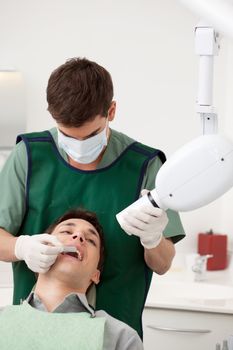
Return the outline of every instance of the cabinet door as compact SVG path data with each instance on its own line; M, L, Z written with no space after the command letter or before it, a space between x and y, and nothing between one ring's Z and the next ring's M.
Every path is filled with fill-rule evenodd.
M143 315L144 341L144 349L149 350L214 350L217 342L221 342L229 337L229 335L233 333L233 315L223 314L189 311L171 310L167 309L145 308Z

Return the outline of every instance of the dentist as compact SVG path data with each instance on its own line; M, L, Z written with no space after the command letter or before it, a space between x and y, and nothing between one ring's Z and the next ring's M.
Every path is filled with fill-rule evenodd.
M96 297L96 309L103 309L114 317L126 323L138 331L142 336L141 316L153 271L163 275L169 268L175 253L174 244L185 236L178 214L169 210L165 212L160 209L146 206L140 210L130 211L125 217L124 232L116 220L115 215L137 199L144 188L150 190L154 187L155 177L165 157L162 152L142 144L123 134L110 128L109 124L115 117L116 103L113 99L113 87L110 74L101 66L84 58L72 58L53 71L48 81L47 92L48 110L56 122L56 126L50 130L19 135L17 139L17 144L7 161L0 175L1 200L0 205L0 260L13 262L14 284L14 305L27 297L36 281L34 272L46 273L55 261L62 248L59 241L54 237L45 233L46 227L64 212L73 207L83 207L97 214L105 233L106 261L101 283L97 286Z

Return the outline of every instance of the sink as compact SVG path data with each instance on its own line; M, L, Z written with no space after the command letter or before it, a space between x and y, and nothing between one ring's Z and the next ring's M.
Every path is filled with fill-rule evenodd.
M165 308L171 309L190 310L223 313L233 314L233 258L227 269L215 271L206 271L205 276L205 280L201 281L195 281L194 279L195 275L187 267L185 254L177 254L176 258L168 272L163 275L158 275L154 273L152 279L146 302L146 307Z
M233 313L233 285L225 285L202 282L197 282L177 281L166 279L162 280L156 279L152 283L146 301L146 306L151 307L180 308L179 309L201 310L205 311L218 312Z

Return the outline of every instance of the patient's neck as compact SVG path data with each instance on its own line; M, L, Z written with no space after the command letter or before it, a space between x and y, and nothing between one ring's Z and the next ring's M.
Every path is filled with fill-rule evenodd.
M58 307L68 294L75 293L80 293L84 294L86 293L86 289L80 288L70 285L69 285L65 282L47 275L45 274L40 274L37 281L35 289L35 293L41 300L49 312L51 312Z

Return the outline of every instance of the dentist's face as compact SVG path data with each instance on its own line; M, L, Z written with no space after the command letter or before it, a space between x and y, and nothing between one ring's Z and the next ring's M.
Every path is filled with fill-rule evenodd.
M82 140L86 140L96 135L102 131L103 131L106 126L107 136L108 138L109 136L109 122L113 121L115 116L116 108L116 102L112 101L106 117L99 115L98 115L92 120L88 121L81 126L77 127L68 127L60 123L57 124L57 125L59 129L64 135L81 141Z
M86 140L100 133L107 125L107 135L109 131L108 123L108 119L99 115L95 117L95 119L85 123L85 124L79 127L68 127L64 125L58 123L58 127L61 132L66 136L82 141Z
M65 273L67 280L75 283L75 279L80 286L80 282L84 286L88 287L91 282L98 283L99 281L100 272L98 269L98 265L100 257L100 244L101 244L99 235L94 226L86 220L74 218L62 222L56 226L52 233L54 235L60 240L63 245L68 246L73 246L77 249L77 253L63 253L59 255L54 265L50 270L50 273L62 274L63 278Z

